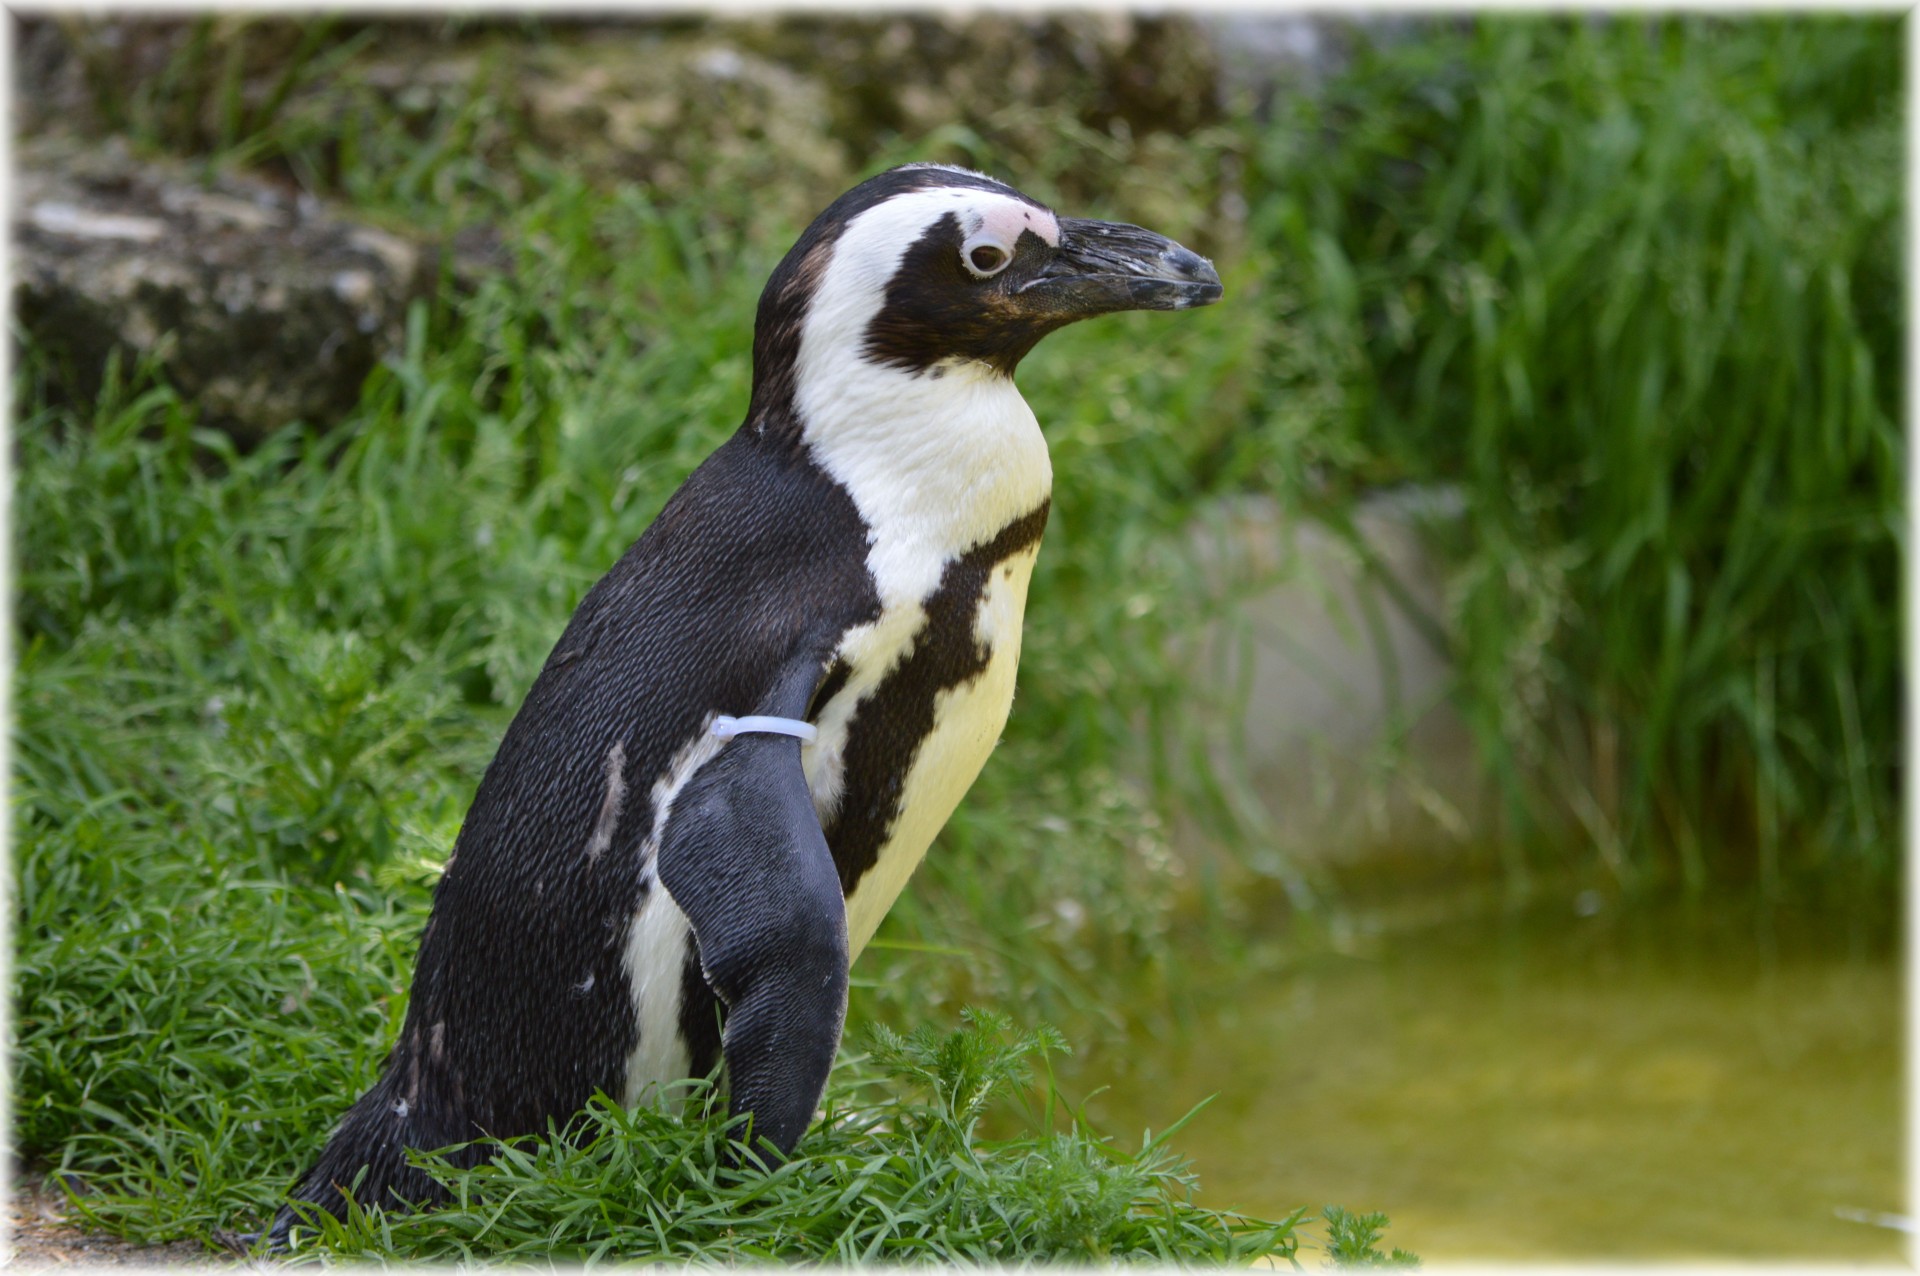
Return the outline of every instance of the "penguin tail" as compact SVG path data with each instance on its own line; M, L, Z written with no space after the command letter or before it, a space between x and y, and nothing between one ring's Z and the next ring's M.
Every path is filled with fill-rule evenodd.
M347 1222L351 1204L397 1211L442 1204L448 1199L445 1189L407 1159L408 1148L434 1149L460 1141L460 1135L442 1136L441 1123L396 1095L391 1070L348 1110L315 1163L301 1178L265 1232L268 1251L281 1254L289 1248L292 1228L299 1226L316 1230L322 1215Z

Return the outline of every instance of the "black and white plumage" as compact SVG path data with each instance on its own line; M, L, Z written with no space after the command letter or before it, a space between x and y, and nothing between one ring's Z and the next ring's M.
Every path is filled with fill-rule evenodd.
M640 1103L658 1083L705 1073L724 1058L732 1110L752 1113L754 1134L789 1152L811 1119L840 1039L849 968L997 742L1011 704L1028 580L1048 514L1051 472L1045 441L1011 374L1037 340L1068 322L1113 310L1207 305L1222 292L1210 264L1171 241L1134 227L1064 218L995 179L946 166L912 165L876 176L842 196L811 225L771 276L756 316L753 394L744 426L700 466L575 612L488 767L433 898L402 1031L379 1080L349 1111L291 1199L334 1212L361 1171L360 1202L432 1202L436 1187L405 1163L404 1150L538 1132L580 1110L597 1088ZM819 727L815 743L774 735L714 736L716 715L802 717ZM272 1231L283 1242L295 1213L284 1209Z

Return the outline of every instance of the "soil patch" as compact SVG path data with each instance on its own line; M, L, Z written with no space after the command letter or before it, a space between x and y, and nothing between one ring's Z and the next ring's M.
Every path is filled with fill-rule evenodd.
M64 1193L51 1181L36 1175L17 1180L9 1206L11 1220L4 1262L14 1268L45 1268L75 1266L181 1266L226 1267L232 1264L196 1241L179 1241L156 1245L138 1245L104 1233L88 1231L71 1220L72 1209Z

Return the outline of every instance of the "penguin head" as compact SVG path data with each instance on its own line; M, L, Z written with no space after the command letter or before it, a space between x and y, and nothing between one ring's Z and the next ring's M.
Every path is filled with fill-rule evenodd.
M755 408L772 409L791 394L799 362L850 364L934 378L956 365L1010 377L1022 358L1047 334L1077 320L1126 309L1180 309L1213 303L1223 292L1211 262L1162 235L1128 224L1062 217L1015 188L982 174L945 165L913 164L886 171L843 194L809 226L773 273L760 301L755 338Z

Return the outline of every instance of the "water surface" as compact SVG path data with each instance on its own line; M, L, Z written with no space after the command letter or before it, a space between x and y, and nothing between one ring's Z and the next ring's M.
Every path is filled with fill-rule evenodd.
M1893 903L1885 896L1763 906L1735 896L1633 903L1589 893L1516 910L1489 905L1442 922L1395 928L1280 965L1278 974L1223 976L1187 994L1125 1050L1084 1061L1082 1075L1118 1082L1087 1107L1101 1129L1133 1134L1216 1094L1175 1142L1197 1165L1203 1203L1269 1216L1329 1202L1391 1214L1389 1240L1431 1259L1902 1258L1905 1236L1855 1218L1903 1212L1900 988Z

